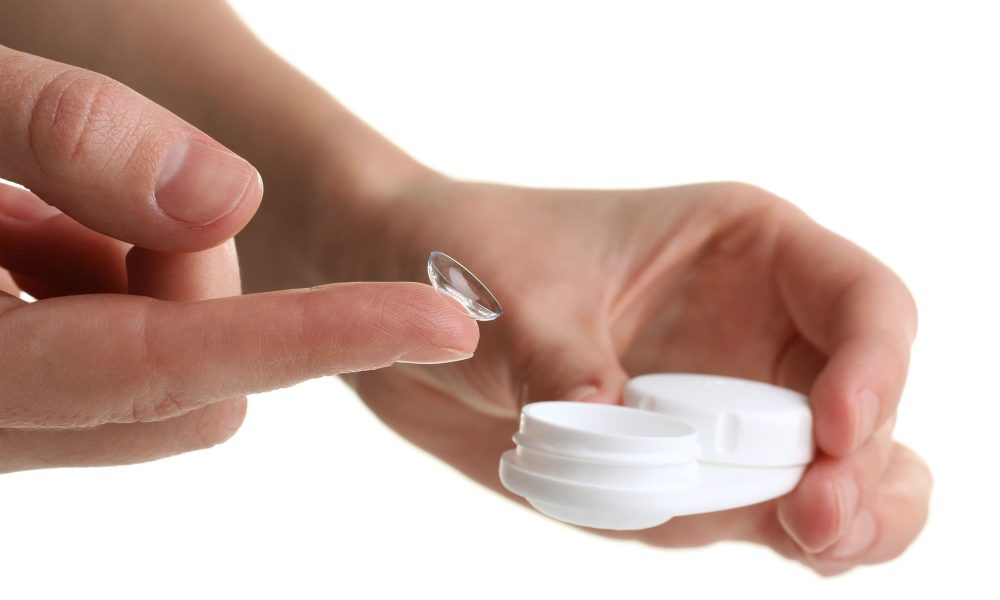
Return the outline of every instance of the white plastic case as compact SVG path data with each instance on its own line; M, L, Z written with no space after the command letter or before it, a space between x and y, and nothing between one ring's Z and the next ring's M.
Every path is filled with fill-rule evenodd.
M702 374L658 374L636 377L625 386L624 406L562 401L532 403L523 407L519 431L514 437L516 448L503 454L499 475L504 487L521 496L541 512L559 520L588 527L622 530L651 528L677 516L731 509L773 499L793 490L813 456L812 419L807 397L791 390L755 381Z

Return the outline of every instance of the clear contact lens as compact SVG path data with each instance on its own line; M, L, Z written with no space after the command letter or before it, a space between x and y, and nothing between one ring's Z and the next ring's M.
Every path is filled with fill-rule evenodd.
M458 261L439 251L433 251L429 256L427 265L428 275L433 287L444 295L457 301L470 317L480 321L494 320L503 314L502 308L496 298L482 282Z

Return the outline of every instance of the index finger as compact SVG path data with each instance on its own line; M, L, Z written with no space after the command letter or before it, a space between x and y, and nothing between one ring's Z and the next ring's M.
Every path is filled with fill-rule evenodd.
M255 213L263 192L258 172L247 162L173 114L121 84L99 74L16 51L0 46L0 176L30 188L36 194L89 228L125 242L161 251L194 251L214 246L238 233Z
M216 401L287 386L309 378L381 367L398 361L445 362L469 357L478 342L478 325L428 285L412 283L348 283L296 290L191 302L167 302L129 295L89 295L49 299L34 304L0 305L0 339L5 340L0 356L0 380L5 384L0 400L0 427L81 427L169 418Z
M829 358L810 391L818 446L828 454L841 457L859 448L896 408L905 384L912 342L916 333L916 309L912 296L897 275L872 256L851 242L821 227L803 214L796 212L783 226L775 262L775 276L778 289L795 324L802 334Z

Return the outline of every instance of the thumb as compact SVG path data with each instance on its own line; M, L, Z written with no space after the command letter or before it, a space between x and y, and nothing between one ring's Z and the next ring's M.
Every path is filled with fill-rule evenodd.
M160 251L186 252L212 247L236 235L252 217L262 198L262 183L254 167L173 114L121 84L99 74L0 47L0 177L28 187L41 198L89 228L119 240Z
M628 376L621 365L613 345L607 333L594 324L585 326L580 323L565 323L555 328L548 326L542 335L545 340L531 347L526 371L524 392L521 397L522 403L547 400L566 400L608 403L618 403Z

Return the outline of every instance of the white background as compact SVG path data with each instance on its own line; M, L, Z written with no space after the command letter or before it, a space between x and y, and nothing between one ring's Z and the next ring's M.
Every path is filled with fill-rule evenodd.
M815 219L867 247L901 274L917 298L922 319L910 379L899 416L898 437L927 458L937 479L929 525L908 552L894 562L826 581L758 546L720 544L706 549L666 551L603 540L547 520L475 486L390 433L335 378L253 398L244 430L222 447L156 463L112 469L39 471L0 478L0 597L404 597L591 598L760 596L826 598L956 594L996 597L997 469L1000 396L993 381L998 368L997 202L1000 197L999 23L988 2L694 2L630 3L429 1L275 2L239 0L237 9L268 43L401 146L435 167L458 176L546 186L656 186L722 179L744 180L767 188L804 207Z

